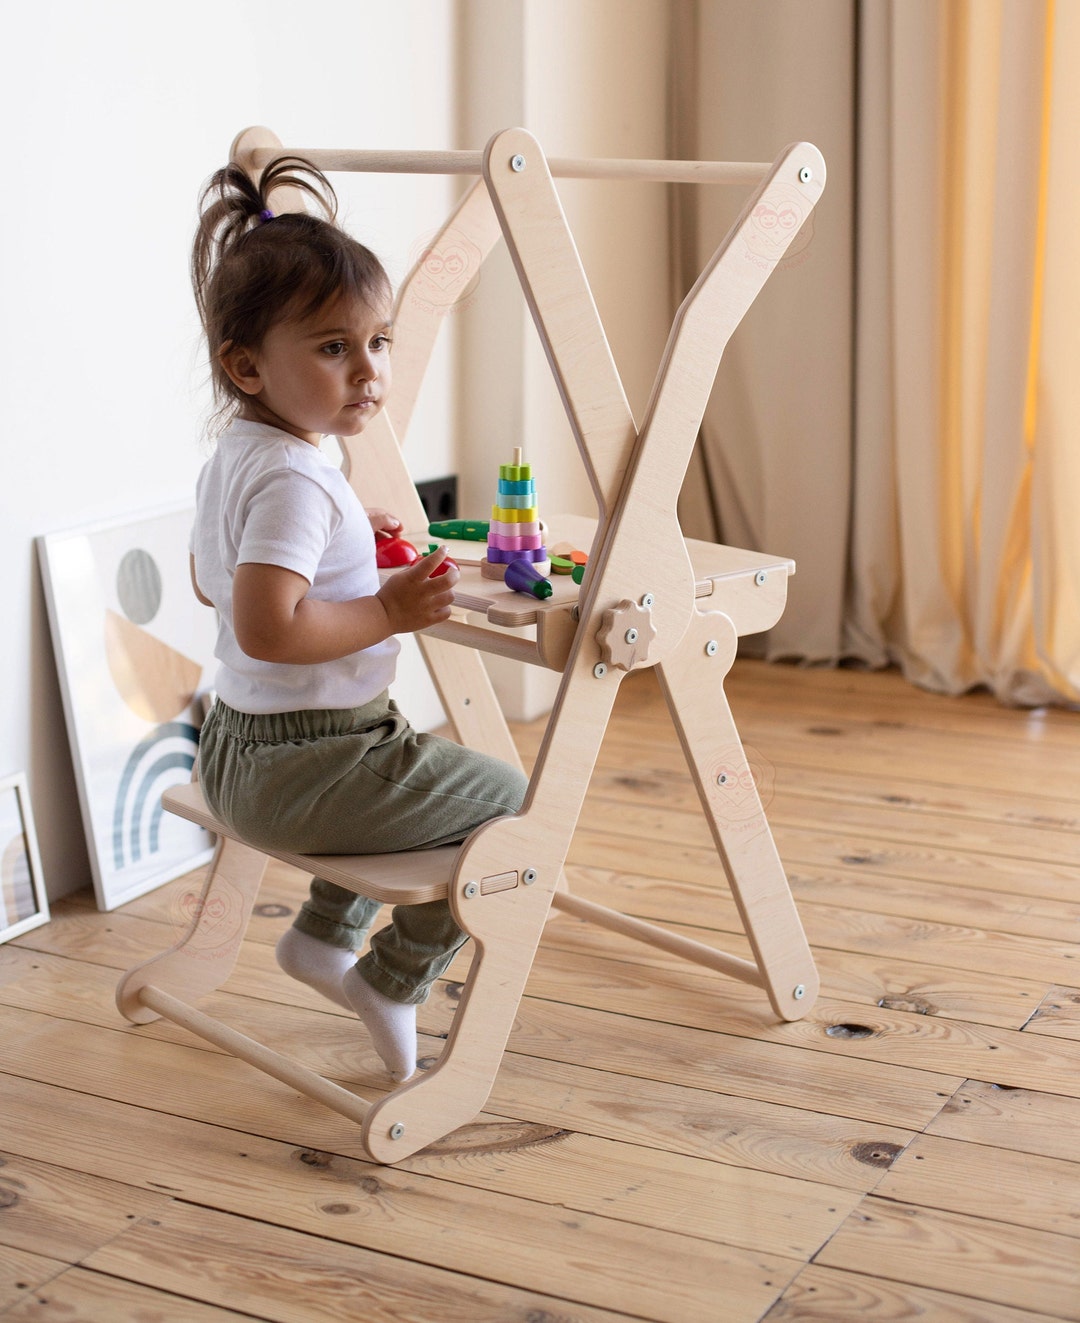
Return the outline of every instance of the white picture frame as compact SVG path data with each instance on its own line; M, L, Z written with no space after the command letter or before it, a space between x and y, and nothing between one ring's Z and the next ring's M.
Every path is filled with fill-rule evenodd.
M217 614L196 600L189 575L189 534L195 510L187 504L41 536L38 545L57 667L97 903L102 910L112 909L208 861L214 839L203 830L161 809L160 798L164 789L190 779L203 717L201 695L211 687Z
M28 784L24 772L0 778L0 944L40 926L49 920L49 911L32 812Z

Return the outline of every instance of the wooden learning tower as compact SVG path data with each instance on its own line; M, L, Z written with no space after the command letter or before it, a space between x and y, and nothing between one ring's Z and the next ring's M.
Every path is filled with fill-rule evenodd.
M363 1147L374 1161L395 1163L475 1118L488 1098L551 909L612 929L763 989L777 1017L793 1021L808 1012L818 992L816 971L770 830L753 783L723 686L740 636L772 627L784 610L791 560L683 539L676 514L679 493L722 353L733 332L783 254L786 241L763 243L757 219L782 208L807 218L825 185L824 159L810 143L792 144L772 164L546 158L537 141L522 128L498 132L482 152L286 150L268 129L249 129L234 142L233 158L254 176L285 150L327 170L479 175L434 242L459 244L482 259L501 236L506 242L547 355L596 498L598 519L550 520L551 536L590 550L583 583L555 575L552 597L542 601L513 592L462 561L454 617L418 638L457 739L521 766L483 664L484 650L561 672L560 684L521 812L488 822L459 847L383 856L276 856L384 903L420 903L447 896L458 923L474 939L471 967L444 1051L432 1068L370 1102L191 1005L223 984L232 971L268 858L218 824L204 805L197 782L166 792L166 807L217 832L218 843L197 916L175 946L126 973L116 993L121 1011L136 1024L165 1016L360 1124ZM752 952L749 961L573 895L563 870L595 762L623 676L653 666L676 729ZM556 176L749 185L747 203L678 309L641 425L633 419L553 181ZM395 315L395 388L389 405L355 441L344 440L346 472L364 503L393 510L411 531L428 523L397 443L404 438L432 346L449 305L477 275L466 263L452 288L431 299L421 261L402 286ZM284 187L275 194L274 210L303 209L303 199Z

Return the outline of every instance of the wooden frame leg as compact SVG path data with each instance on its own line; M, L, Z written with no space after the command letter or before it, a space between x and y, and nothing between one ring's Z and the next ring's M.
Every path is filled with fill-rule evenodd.
M445 1050L434 1068L372 1105L364 1125L363 1142L376 1161L394 1163L474 1119L487 1101L512 1029L561 870L558 844L545 858L536 825L526 815L496 819L480 828L463 847L449 897L457 922L471 935L477 948ZM507 889L493 889L491 881L515 878Z
M677 651L657 666L657 675L673 719L771 1005L780 1018L791 1021L806 1015L816 999L819 983L817 972L723 687L723 681L734 661L737 638L731 619L720 612L697 613Z
M476 651L419 633L417 639L442 703L459 741L469 747L502 759L513 766L523 770L522 761L493 688L482 656ZM569 890L564 871L560 867L557 888L562 894ZM558 916L555 911L549 911L548 920Z
M219 988L229 977L235 965L252 910L268 861L266 855L236 840L220 837L210 866L208 876L187 930L174 946L126 972L117 987L116 998L119 1011L133 1023L148 1023L158 1018L160 1014L144 1004L139 993L149 984L187 1003Z
M421 633L415 636L447 716L459 741L470 748L501 759L520 770L522 763L480 652Z

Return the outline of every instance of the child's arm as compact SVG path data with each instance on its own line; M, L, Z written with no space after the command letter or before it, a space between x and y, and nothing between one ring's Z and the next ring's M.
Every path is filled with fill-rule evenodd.
M233 625L238 644L247 655L262 661L292 664L313 664L337 659L369 647L395 634L420 630L449 618L458 572L453 568L435 579L429 577L446 556L446 548L441 548L391 575L376 595L343 602L330 602L308 598L310 584L302 575L278 566L247 562L237 567L233 587Z
M202 604L212 608L214 605L203 593L199 587L196 576L195 563L194 555L189 555L191 583L196 597Z

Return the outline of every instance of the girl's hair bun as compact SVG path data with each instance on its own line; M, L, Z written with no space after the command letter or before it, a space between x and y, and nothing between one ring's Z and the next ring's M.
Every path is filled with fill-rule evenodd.
M336 297L357 298L373 306L391 299L390 281L375 255L336 225L337 197L323 172L298 156L284 155L271 161L256 182L235 162L217 170L204 187L200 201L200 217L192 252L191 273L197 306L207 340L218 422L228 421L242 401L220 362L220 354L231 344L257 349L270 326L285 317L306 317ZM272 196L282 189L298 190L312 206L310 210L274 212Z

